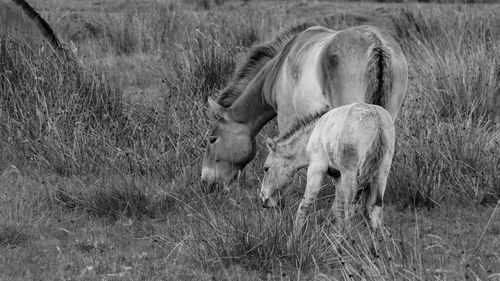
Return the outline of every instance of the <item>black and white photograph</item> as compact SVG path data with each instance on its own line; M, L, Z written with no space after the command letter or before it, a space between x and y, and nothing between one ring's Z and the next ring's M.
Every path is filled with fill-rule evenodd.
M0 281L63 280L325 281L390 280L415 281L440 280L500 281L500 0L0 0Z

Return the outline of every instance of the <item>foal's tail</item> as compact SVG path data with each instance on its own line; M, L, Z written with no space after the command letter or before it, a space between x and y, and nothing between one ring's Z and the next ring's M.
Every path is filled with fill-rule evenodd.
M370 190L373 188L379 188L373 185L374 178L378 176L378 172L380 169L383 158L388 149L388 143L383 130L381 126L379 125L376 135L374 139L365 156L365 158L358 172L358 191L362 193L369 192L374 192ZM379 198L382 201L382 194L377 194L377 202ZM380 125L380 118L378 118L379 123ZM379 193L378 189L376 193Z
M366 72L367 89L365 97L365 101L366 103L378 105L385 108L386 106L386 102L392 90L392 86L394 78L391 63L391 50L381 40L377 33L372 33L369 37L372 44L369 50L368 64Z

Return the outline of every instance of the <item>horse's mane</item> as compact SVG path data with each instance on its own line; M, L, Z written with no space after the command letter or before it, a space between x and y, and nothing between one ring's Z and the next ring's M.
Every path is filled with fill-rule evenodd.
M320 118L331 109L328 107L326 107L321 110L312 114L308 115L305 116L300 119L296 120L290 128L289 130L279 137L277 141L281 143L285 142L291 138L298 133L301 132Z
M243 92L247 86L268 61L275 57L282 50L285 45L299 33L316 24L310 23L302 23L289 28L277 35L275 39L252 48L247 56L240 65L233 76L228 85L220 94L217 100L218 103L224 107L229 107Z

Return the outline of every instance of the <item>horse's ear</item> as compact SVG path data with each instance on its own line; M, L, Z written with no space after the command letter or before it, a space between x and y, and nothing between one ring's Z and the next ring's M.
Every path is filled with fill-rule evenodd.
M209 111L209 116L213 119L217 120L223 117L224 108L210 97L208 97Z
M267 146L269 151L275 152L276 150L276 141L269 137L268 136L266 140L266 144Z

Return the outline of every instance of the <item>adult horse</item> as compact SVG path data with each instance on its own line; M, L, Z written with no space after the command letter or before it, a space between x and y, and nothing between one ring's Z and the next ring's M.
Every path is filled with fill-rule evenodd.
M216 101L209 99L210 115L214 123L210 131L202 169L202 180L211 186L217 182L222 182L226 190L237 175L254 157L256 153L255 137L264 125L276 116L280 135L290 130L295 120L331 108L358 102L364 102L382 106L395 118L405 98L408 75L407 63L400 47L393 37L379 29L369 26L353 27L338 31L319 26L302 24L289 29L277 36L275 40L254 48L235 74L228 86L222 92Z

